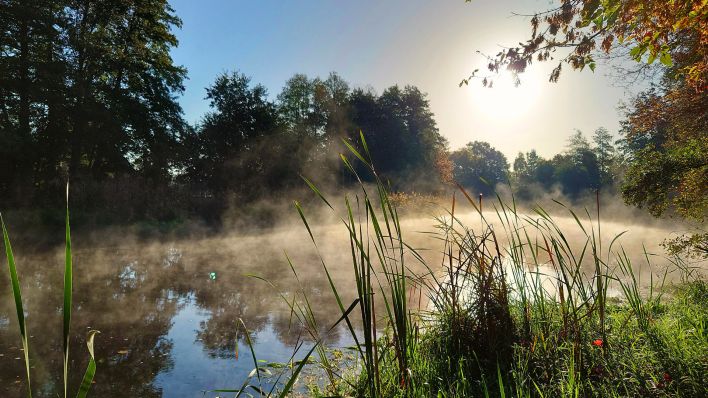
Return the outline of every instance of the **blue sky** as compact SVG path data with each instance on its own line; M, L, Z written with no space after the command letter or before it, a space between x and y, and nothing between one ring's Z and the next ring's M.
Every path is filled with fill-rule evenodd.
M608 77L609 67L599 66L594 74L589 71L575 72L566 67L558 84L546 83L552 64L536 64L522 77L523 85L516 90L501 77L499 88L485 89L476 83L459 89L458 82L476 68L484 69L485 59L475 51L491 54L528 36L528 19L512 16L512 11L526 14L556 4L547 0L508 1L476 0L466 4L463 0L362 0L358 1L292 0L169 0L184 24L176 33L181 45L172 52L176 63L188 68L185 94L180 98L187 120L195 122L209 109L204 90L221 72L238 70L267 87L273 99L287 79L296 73L325 77L331 71L336 71L354 86L372 87L379 93L393 84L414 84L427 93L440 130L454 149L474 140L488 141L512 159L516 153L534 148L547 157L563 150L567 138L576 127L589 135L600 125L617 134L620 116L616 106L629 95Z

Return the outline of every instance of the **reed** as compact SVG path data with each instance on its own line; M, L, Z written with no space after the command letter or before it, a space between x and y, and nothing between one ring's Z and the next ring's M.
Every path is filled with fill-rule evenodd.
M69 189L67 184L67 201L65 217L65 255L63 301L63 326L62 331L63 353L63 396L68 398L69 390L68 386L69 372L69 343L71 335L71 322L73 287L73 267L71 243L70 222L68 200ZM0 223L2 227L3 239L17 315L18 324L24 355L24 360L26 372L27 396L32 397L30 349L28 338L28 332L18 273L8 231L0 213ZM98 331L90 330L87 336L87 347L89 354L89 363L76 395L77 398L83 398L87 396L96 371L96 364L94 356L94 338Z
M663 301L667 273L655 278L650 264L649 292L642 292L642 281L635 276L637 268L619 243L622 233L607 238L602 235L599 194L594 211L585 209L583 216L561 202L556 205L572 221L582 237L571 242L570 233L548 210L537 206L528 214L517 209L515 198L482 201L458 185L457 190L479 216L479 222L468 225L455 213L459 205L453 194L451 209L437 219L437 237L442 246L440 266L429 264L407 244L389 184L376 173L365 138L361 135L358 149L345 141L350 156L340 155L345 167L359 180L359 194L345 197L341 221L349 236L353 278L356 288L360 324L347 323L361 361L356 380L340 380L344 388L329 390L362 397L418 397L511 396L532 397L631 396L652 391L669 396L703 396L701 371L708 365L705 355L692 365L687 358L696 359L697 347L708 348L702 330L674 353L666 344L682 332L667 324L662 329L655 326L663 308L679 309ZM707 311L694 299L690 304L692 321L704 326ZM657 373L691 373L691 379L658 383ZM320 258L344 319L349 319L324 259ZM304 181L329 208L335 208L311 180ZM296 206L316 247L316 242L302 207ZM415 292L427 297L428 305L415 307ZM679 258L670 259L672 269L689 269ZM704 288L706 283L692 272L690 281ZM619 287L620 297L608 297L612 285ZM366 185L360 173L368 173L373 184ZM682 359L671 363L671 354ZM410 261L416 262L415 273Z

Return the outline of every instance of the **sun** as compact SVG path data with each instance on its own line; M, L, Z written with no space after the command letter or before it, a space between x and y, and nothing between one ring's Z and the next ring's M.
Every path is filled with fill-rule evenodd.
M496 121L502 122L517 118L530 112L535 105L537 104L540 92L540 81L531 74L524 75L520 84L516 87L513 77L507 73L502 73L491 79L493 83L491 87L485 87L471 83L471 88L470 92L472 104L483 117L487 117Z

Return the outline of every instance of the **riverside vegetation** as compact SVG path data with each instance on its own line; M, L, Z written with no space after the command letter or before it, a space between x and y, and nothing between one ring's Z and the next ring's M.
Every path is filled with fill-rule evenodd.
M601 239L600 209L580 215L567 209L586 239L579 245L569 242L568 231L561 230L547 211L538 207L533 215L519 212L514 202L497 197L491 205L496 221L482 211L482 199L475 200L460 185L458 193L479 212L480 225L468 226L455 214L456 198L446 216L438 218L437 237L443 248L441 265L428 263L404 238L397 209L387 183L380 178L372 164L366 142L361 135L361 151L347 144L353 160L341 155L344 166L360 181L362 171L374 176L374 186L361 182L359 194L344 199L343 227L348 231L357 297L349 304L339 292L321 255L321 265L342 316L334 325L319 325L303 288L295 297L282 296L295 322L303 327L313 344L306 349L302 339L288 364L267 366L258 360L243 321L237 327L244 332L255 370L236 388L204 391L208 394L244 396L282 396L305 393L312 396L411 397L521 396L526 397L642 396L701 397L707 395L708 353L708 289L702 274L678 257L669 258L670 267L662 272L649 264L650 275L641 275L619 243L619 235L609 240ZM29 349L18 275L8 234L3 222L3 234L27 370L27 395L31 397ZM68 342L71 315L72 279L71 242L67 209L63 341ZM342 360L339 352L325 348L326 335L336 327L346 327L355 343L350 360ZM87 338L91 362L76 397L86 397L96 368L93 356L93 331ZM295 207L318 254L317 239L308 222L305 209L296 202ZM297 379L305 368L313 368L322 379L302 383ZM304 181L333 212L335 208L313 182ZM300 283L296 265L289 262L295 283ZM677 283L666 283L669 272L678 274ZM65 381L68 348L65 343ZM364 168L352 165L355 158Z

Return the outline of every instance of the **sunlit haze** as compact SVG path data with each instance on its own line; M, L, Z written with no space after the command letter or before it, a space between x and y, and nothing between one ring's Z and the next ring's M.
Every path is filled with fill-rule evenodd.
M487 74L485 54L493 55L505 46L512 45L529 34L528 18L513 16L510 10L522 14L545 9L553 5L548 1L513 2L476 0L468 4L462 0L432 1L416 0L339 2L321 1L282 2L278 1L172 0L172 5L185 24L176 32L181 44L172 51L176 62L188 68L189 75L184 96L180 99L188 121L196 123L208 108L204 90L220 72L238 70L267 87L272 99L280 91L285 81L295 73L324 77L334 70L354 86L374 88L379 93L391 85L415 85L427 93L441 133L454 149L474 140L487 141L511 159L520 151L535 149L543 156L550 156L563 150L568 136L577 128L589 135L601 125L617 136L619 114L616 107L628 95L608 77L609 67L600 64L595 72L564 70L558 83L548 83L548 76L555 63L537 63L521 77L523 83L515 89L509 76L500 76L492 89L482 87L480 79L472 80L469 86L458 87L459 82L477 68L480 76Z

